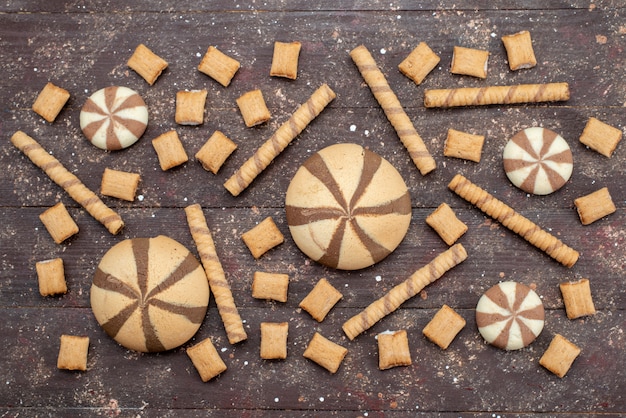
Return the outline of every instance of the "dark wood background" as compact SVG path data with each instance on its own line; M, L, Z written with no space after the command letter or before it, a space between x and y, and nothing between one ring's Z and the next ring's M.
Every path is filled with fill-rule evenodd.
M284 416L422 416L493 416L626 414L626 320L625 265L626 148L621 143L612 158L602 157L577 141L590 116L624 130L626 15L624 1L476 1L471 7L452 1L251 1L47 1L21 0L0 4L1 115L0 120L0 301L2 354L0 358L0 416L260 416L272 413ZM90 282L100 258L111 246L125 238L166 234L196 252L182 208L195 202L202 205L250 339L234 346L228 343L213 300L198 334L184 346L164 353L146 355L128 351L106 336L93 317L89 302ZM310 154L337 142L356 142L380 154L398 169L409 186L414 212L408 235L396 251L381 263L360 271L344 272L325 268L307 259L292 242L284 216L284 195L292 175ZM470 254L468 260L352 342L341 331L342 323L447 248L423 219L444 201L451 205L470 230L460 240ZM105 167L141 173L140 198L131 203L104 197L124 218L126 227L120 236L112 236L10 144L9 137L19 129L32 136L96 192ZM486 345L476 330L474 308L481 293L502 279L534 285L546 308L545 330L531 346L513 353ZM559 132L569 143L575 158L573 177L563 189L549 196L529 196L511 185L503 172L501 154L507 139L529 126L542 126ZM88 144L79 128L79 110L90 93L109 85L124 85L139 91L149 106L150 123L142 139L128 150L108 154ZM563 267L446 190L449 180L460 172L582 253L573 269ZM568 81L572 98L564 103L436 110L423 108L424 88ZM439 165L427 177L421 177L347 53L359 44L367 45ZM236 199L222 184L321 83L328 83L338 98ZM421 329L444 303L456 309L468 323L445 352L421 336ZM407 329L413 365L380 372L375 334L388 329ZM558 283L589 277L597 315L574 320L566 318ZM321 277L325 277L345 295L323 323L317 323L297 305ZM192 156L217 128L235 141L239 147L216 176L206 171ZM567 376L560 380L537 362L557 332L583 349ZM307 343L316 331L350 350L335 376L301 356ZM184 349L207 337L213 340L228 368L220 377L203 384ZM239 236L270 215L286 237L286 242L255 261ZM587 227L580 224L572 200L608 185L618 212ZM178 126L173 122L177 90L208 88L205 124L196 127ZM259 324L265 321L289 321L288 358L282 362L259 359ZM443 157L443 145L448 128L486 135L481 163ZM488 78L480 80L448 73L454 45L490 50ZM423 40L442 58L440 64L420 87L399 73L397 66ZM500 36L529 29L538 63L534 69L510 72ZM242 66L227 89L196 70L209 44L239 60ZM60 371L55 367L61 333L90 336L87 372ZM69 292L61 297L40 297L34 263L56 257L64 258ZM81 228L78 235L56 246L39 220L39 214L61 200ZM250 297L253 271L282 272L291 276L287 303L260 301ZM181 167L162 173L150 139L176 128L191 159ZM53 124L45 122L29 108L48 80L70 91L71 99ZM294 81L269 76L274 41L302 42L298 78ZM137 44L144 43L170 64L152 87L125 65ZM260 87L272 114L270 123L246 129L235 103L237 96Z

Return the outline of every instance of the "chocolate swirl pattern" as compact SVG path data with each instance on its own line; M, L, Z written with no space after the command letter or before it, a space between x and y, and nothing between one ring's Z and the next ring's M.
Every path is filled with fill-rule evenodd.
M561 136L551 130L539 127L532 127L519 132L510 139L503 151L503 161L506 175L513 184L528 193L540 195L547 195L561 188L569 179L573 170L573 158L569 145Z
M411 204L409 192L401 176L392 165L378 155L355 144L338 144L326 148L310 157L297 172L291 182L286 194L286 215L291 234L298 247L308 256L325 265L339 269L352 270L367 267L383 259L397 247L407 232L411 217Z
M146 104L138 93L128 87L112 86L97 91L88 99L81 110L80 117L80 125L84 134L94 146L106 150L118 150L129 147L137 141L144 133L148 122L148 112Z
M110 249L102 259L94 276L91 291L91 305L96 319L108 335L128 349L144 352L160 352L180 346L188 340L196 333L206 314L209 298L209 289L206 276L200 264L185 247L168 237L160 236L155 238L138 238L122 241Z
M527 346L534 341L541 332L544 325L544 309L541 300L535 292L526 285L510 281L500 283L491 288L480 298L476 308L476 319L479 332L487 342L499 348L507 350L516 350Z

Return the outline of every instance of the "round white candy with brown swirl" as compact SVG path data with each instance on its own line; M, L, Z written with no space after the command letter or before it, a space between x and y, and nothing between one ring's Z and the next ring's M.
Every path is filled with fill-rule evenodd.
M538 195L547 195L561 188L570 179L573 168L573 158L569 145L561 136L551 130L539 127L532 127L519 132L510 139L504 148L503 155L504 168L507 176L513 184L526 192Z
M533 342L543 329L545 316L542 302L538 295L528 286L512 281L505 281L494 286L485 292L480 299L476 307L476 321L480 333L487 342L499 348L507 350L514 350L522 348Z
M118 86L112 86L98 90L89 97L81 109L80 118L80 125L84 134L91 143L97 147L106 150L119 150L131 146L142 136L146 129L148 121L148 112L146 104L139 94L130 88Z

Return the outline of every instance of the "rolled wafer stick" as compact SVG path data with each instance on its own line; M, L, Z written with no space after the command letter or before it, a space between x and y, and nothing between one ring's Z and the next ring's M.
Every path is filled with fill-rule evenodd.
M567 83L546 83L544 84L529 84L498 86L488 86L476 88L437 89L425 90L424 103L425 107L430 108L434 108L438 107L443 108L465 106L474 106L500 104L533 103L543 102L564 101L568 100L570 97L569 87Z
M395 94L390 87L384 75L379 69L374 59L366 47L362 45L350 51L350 55L373 94L384 112L387 118L394 128L401 141L406 148L412 160L422 175L426 175L436 168L436 162L427 149L422 139L416 131L412 123Z
M286 148L293 139L303 131L310 122L318 116L321 112L336 96L332 89L326 84L322 84L311 96L307 101L298 108L286 122L282 124L268 140L225 182L224 186L233 196L237 196L250 185L255 178Z
M470 181L462 175L457 174L448 185L449 189L467 201L473 204L483 212L501 223L509 229L522 237L531 244L545 252L551 257L562 264L567 267L572 267L578 259L579 253L566 245L561 241L526 218L518 213L512 208L494 197L484 190Z
M200 205L194 204L185 208L188 224L199 254L209 282L210 289L213 294L230 343L235 344L247 339L247 335L244 329L242 320L235 305L230 286L226 279L223 269L218 257L213 239Z
M441 253L426 265L416 271L406 280L393 288L385 295L372 303L361 312L348 320L343 324L342 328L350 340L352 340L375 324L377 322L394 311L403 303L417 294L425 287L440 278L446 272L462 262L468 257L465 248L460 244L455 244L447 250Z
M47 174L51 180L61 187L79 204L93 217L105 226L109 232L115 235L119 233L124 227L124 223L119 214L118 214L110 208L93 192L88 188L73 174L66 169L56 158L51 155L34 139L21 131L16 131L11 138L11 142L35 164Z

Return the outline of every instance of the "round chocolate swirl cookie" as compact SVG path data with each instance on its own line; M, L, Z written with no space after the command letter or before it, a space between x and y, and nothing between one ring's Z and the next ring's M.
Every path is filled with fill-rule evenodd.
M569 179L573 170L573 158L569 145L561 136L551 130L539 127L532 127L524 130L513 136L506 145L503 152L503 162L506 175L513 184L526 192L538 195L547 195L561 188Z
M506 281L498 284L489 289L480 299L476 307L476 321L480 333L487 342L499 348L507 350L514 350L522 348L532 343L541 332L544 325L544 309L541 300L537 294L527 286L513 281Z
M98 90L89 97L81 110L80 117L80 125L84 134L91 143L97 147L106 150L119 150L133 145L143 134L147 128L148 118L148 112L146 104L139 94L130 88L118 86L112 86Z
M411 200L406 184L396 169L387 161L375 153L355 144L337 144L328 147L311 156L296 173L289 186L286 195L286 216L292 237L301 251L314 260L330 267L347 270L364 268L382 260L398 246L406 234L411 220Z
M91 289L91 306L97 321L110 336L123 346L132 350L144 352L156 352L168 350L180 346L194 335L205 317L210 296L207 278L201 265L187 249L175 240L164 236L153 238L138 238L125 240L112 247L103 257L95 273Z

